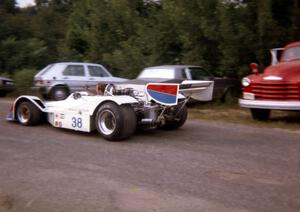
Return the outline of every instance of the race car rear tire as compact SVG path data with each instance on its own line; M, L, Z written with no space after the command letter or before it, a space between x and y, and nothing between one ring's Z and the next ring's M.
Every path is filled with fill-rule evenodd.
M110 102L104 104L99 108L95 118L97 131L106 139L110 141L119 141L127 138L135 132L136 126L136 116L134 111L132 107L128 105L122 105L120 106L114 103Z
M32 102L26 101L21 103L17 106L16 112L16 116L19 123L25 126L33 126L39 124L41 121L42 115L42 111L39 110Z
M167 120L165 124L160 128L167 130L175 130L181 127L186 122L188 113L187 108L185 105L179 112L177 111L180 109L178 106L177 110L173 111L176 113L174 114L179 113L177 115L174 119L170 120Z

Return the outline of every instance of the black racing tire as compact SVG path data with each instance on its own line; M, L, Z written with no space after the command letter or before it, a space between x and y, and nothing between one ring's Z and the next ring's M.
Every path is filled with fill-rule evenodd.
M137 123L136 115L132 107L128 105L122 105L120 106L112 102L107 102L100 106L97 112L95 120L96 122L95 124L98 132L106 139L110 141L119 141L127 138L132 135L135 131Z
M252 117L255 120L262 121L266 121L268 120L270 116L271 110L267 109L252 109L254 108L250 109Z
M50 98L53 100L57 100L57 101L66 99L68 97L69 93L69 89L65 86L57 86L53 87L50 93Z
M120 105L124 119L124 123L125 127L123 128L123 132L122 139L128 138L129 137L136 131L137 123L137 119L136 114L133 108L129 105Z
M40 123L42 119L42 111L38 108L32 102L26 101L19 104L16 109L16 116L19 123L25 126L32 126L36 125Z
M167 120L166 122L161 128L165 130L175 130L183 126L187 119L188 113L187 107L185 106L184 105L182 109L181 106L177 106L176 111L175 109L174 114L178 114L177 115L174 119L170 120ZM180 110L179 112L177 111Z

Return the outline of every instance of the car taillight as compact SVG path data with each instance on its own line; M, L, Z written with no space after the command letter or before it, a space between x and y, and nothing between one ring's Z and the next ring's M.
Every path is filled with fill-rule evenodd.
M35 85L40 85L49 84L50 82L51 81L41 80L36 80L34 81Z
M36 85L42 84L43 81L39 80L35 80L34 83Z

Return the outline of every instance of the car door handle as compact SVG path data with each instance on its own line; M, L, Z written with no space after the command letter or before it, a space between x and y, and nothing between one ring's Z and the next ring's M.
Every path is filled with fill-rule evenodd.
M63 77L63 79L70 79L67 77Z
M89 78L89 80L96 80L93 78Z

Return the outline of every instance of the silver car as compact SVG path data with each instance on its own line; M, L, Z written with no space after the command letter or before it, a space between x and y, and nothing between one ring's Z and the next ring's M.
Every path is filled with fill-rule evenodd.
M123 78L113 77L109 71L103 66L99 64L90 63L68 62L64 62L62 63L57 63L51 64L46 67L39 72L34 76L34 85L33 89L37 90L41 93L43 97L55 100L62 100L66 98L71 92L85 90L87 87L94 88L95 84L102 83L106 84L111 83L124 81L127 80Z

